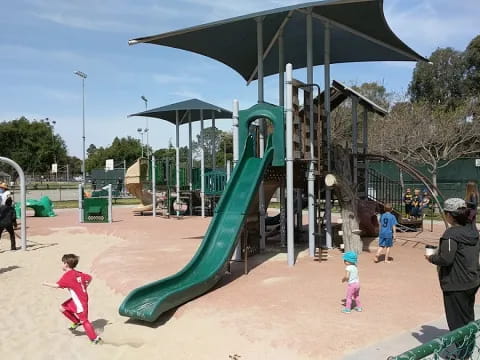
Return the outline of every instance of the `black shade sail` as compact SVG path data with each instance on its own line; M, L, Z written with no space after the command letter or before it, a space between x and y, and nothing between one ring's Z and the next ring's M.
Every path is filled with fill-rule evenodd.
M189 113L192 122L201 120L201 110L203 110L203 119L210 119L214 117L216 119L231 119L233 113L221 107L195 99L188 100L160 107L129 115L128 117L136 116L151 117L165 120L175 125L176 123L176 114L179 113L179 125L184 124L189 122Z
M257 79L257 19L263 19L264 76L273 75L279 73L278 37L283 31L285 63L292 63L294 69L307 67L306 46L306 12L311 8L313 16L313 65L320 65L324 64L324 39L325 25L328 21L330 29L330 63L377 61L427 61L399 39L388 26L383 11L383 0L326 0L295 5L233 18L157 35L130 40L128 44L147 43L167 46L197 53L217 60L236 70L246 81Z

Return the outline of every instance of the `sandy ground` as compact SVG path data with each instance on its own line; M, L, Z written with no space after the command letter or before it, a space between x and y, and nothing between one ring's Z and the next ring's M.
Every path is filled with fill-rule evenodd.
M3 234L0 244L0 358L5 359L225 359L247 360L262 359L340 359L347 354L441 317L443 309L435 268L423 260L424 244L435 240L442 231L442 225L436 225L433 233L427 231L416 238L414 234L400 235L392 252L394 260L391 264L373 264L373 253L364 252L360 257L361 296L365 312L347 315L339 313L346 286L340 282L344 267L339 250L330 250L327 261L320 262L307 256L304 243L299 245L296 267L290 268L286 265L286 255L279 250L276 242L271 242L267 253L250 258L248 275L243 275L244 263L232 264L232 273L225 276L213 291L165 314L155 324L139 324L118 315L118 308L123 298L131 289L179 270L194 255L210 219L188 218L181 220L132 216L129 208L114 208L114 224L78 224L76 211L59 211L56 218L28 218L29 251L10 252L8 238ZM101 346L90 344L82 329L72 334L67 329L69 322L58 312L58 307L68 296L65 290L42 287L42 281L56 281L61 275L61 256L72 251L81 256L78 270L92 273L94 280L90 288L90 319L105 341Z

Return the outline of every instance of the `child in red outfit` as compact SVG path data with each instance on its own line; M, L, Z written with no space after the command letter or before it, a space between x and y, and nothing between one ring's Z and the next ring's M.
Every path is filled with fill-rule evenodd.
M74 330L82 324L87 335L92 342L96 344L100 342L101 338L96 334L94 329L88 318L88 297L87 288L93 278L89 275L75 270L79 260L79 257L73 254L65 254L62 258L64 274L57 283L52 283L44 282L43 285L55 288L64 288L68 290L71 296L72 297L63 303L62 304L60 310L72 323L69 330Z

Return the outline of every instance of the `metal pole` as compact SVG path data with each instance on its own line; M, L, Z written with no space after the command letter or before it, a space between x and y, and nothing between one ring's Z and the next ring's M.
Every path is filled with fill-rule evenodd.
M287 194L287 261L289 266L293 266L295 262L294 259L294 229L293 198L293 94L292 81L293 75L292 64L288 63L286 67L286 106L285 110L286 114L286 160Z
M112 218L112 184L108 184L108 220L109 223L112 223L113 219Z
M204 142L204 121L203 110L200 110L200 122L201 128L200 132L201 158L201 216L205 218L205 175Z
M177 210L178 208L179 210L180 198L180 163L179 142L179 114L177 109L176 111L176 194ZM177 217L181 214L178 210L176 212Z
M364 170L365 192L365 199L368 199L368 186L369 188L368 179L368 160L366 159L366 155L368 152L368 112L366 108L367 107L364 107L363 118L363 147L364 163L364 167L363 172Z
M231 174L231 165L230 160L227 160L226 163L226 172L227 182L229 181Z
M82 77L82 134L83 146L82 157L83 155L82 162L82 169L83 185L85 186L86 181L85 176L86 172L85 165L85 140L86 142L85 133L85 88L84 83L85 79L86 78Z
M310 258L315 256L315 239L314 235L316 227L315 212L315 173L314 175L315 167L315 162L314 151L315 145L314 138L315 132L314 119L313 86L309 88L309 96L308 100L309 104L309 128L310 134L309 139L310 155L310 159L308 171L308 232L309 254ZM313 84L313 23L312 10L310 7L307 11L306 26L307 48L307 84Z
M257 52L258 74L258 103L264 102L264 76L263 55L264 51L263 44L263 17L260 17L256 19L257 21ZM264 181L263 183L263 179L259 187L259 204L260 226L260 250L264 250L266 246L265 221L266 212L265 205ZM261 159L264 155L265 141L265 119L259 119L259 155Z
M191 112L190 110L188 114L189 128L189 144L188 161L189 181L189 189L191 192L193 188L192 181L193 168L192 151L192 129L191 116Z
M324 79L325 83L324 102L326 120L327 144L327 170L329 174L331 170L331 136L330 113L330 24L325 21L324 44ZM325 193L325 214L326 236L326 248L332 248L332 229L331 218L332 206L331 202L332 196L332 192L331 188L327 187Z
M358 103L359 99L355 96L351 97L352 103L352 145L353 167L353 183L355 187L354 190L355 194L357 193L357 189L356 185L358 181L358 139Z
M155 219L156 215L156 205L157 207L156 200L156 168L155 157L153 154L151 158L152 176L152 214Z
M238 162L239 158L239 126L238 122L239 118L239 102L236 98L234 101L233 99L233 114L232 118L233 122L233 164L234 168Z
M124 167L124 171L123 186L122 191L125 195L126 191L126 187L125 189L126 185L125 186L126 178L126 160L124 159L123 163Z
M0 157L0 162L4 162L12 166L17 172L20 178L20 199L21 221L21 239L22 245L21 243L22 250L26 251L27 244L26 233L27 226L26 225L26 185L25 176L22 168L14 161L8 158L4 157Z
M283 107L285 102L285 76L284 43L283 30L281 30L279 34L278 40L279 70L279 105ZM286 215L285 188L285 179L281 179L280 182L280 242L282 247L286 247ZM284 131L284 129L275 129L275 131Z
M212 110L212 151L212 170L215 170L216 166L216 159L215 138L215 112Z

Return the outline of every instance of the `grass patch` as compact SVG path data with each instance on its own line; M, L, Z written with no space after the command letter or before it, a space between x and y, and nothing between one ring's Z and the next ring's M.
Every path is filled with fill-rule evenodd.
M68 200L66 201L54 201L53 203L54 205L54 209L77 208L78 208L78 201L76 200ZM136 205L141 204L139 200L135 198L121 198L115 199L114 197L113 202L113 206L118 205Z

